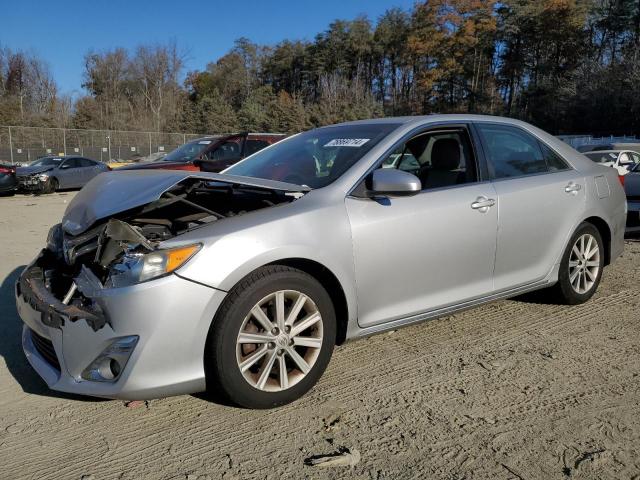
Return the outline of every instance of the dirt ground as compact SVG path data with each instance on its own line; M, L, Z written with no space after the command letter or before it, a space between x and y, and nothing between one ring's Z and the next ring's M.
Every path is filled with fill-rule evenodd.
M292 405L269 411L250 411L212 403L195 395L161 399L128 408L120 401L105 401L57 394L49 390L27 363L20 348L20 324L13 302L13 285L20 270L42 247L49 226L58 222L73 192L41 197L19 196L0 200L0 479L218 479L262 478L449 479L640 479L640 243L628 241L624 256L606 270L598 294L585 305L570 308L536 303L529 299L503 301L460 314L347 344L337 349L327 372L310 394ZM356 466L323 468L304 465L309 458L348 450L361 456Z

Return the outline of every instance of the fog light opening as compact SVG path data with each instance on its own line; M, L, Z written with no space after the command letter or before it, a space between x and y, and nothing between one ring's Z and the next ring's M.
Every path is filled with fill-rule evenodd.
M113 359L111 359L110 364L110 369L112 374L114 378L118 377L120 375L121 369L120 365L117 360Z
M112 380L118 377L120 373L121 369L120 365L117 360L109 357L105 357L99 362L97 370L99 374L103 379L108 380Z
M138 341L138 336L130 336L118 339L105 349L82 373L81 377L86 380L102 382L113 382L117 381L124 369Z

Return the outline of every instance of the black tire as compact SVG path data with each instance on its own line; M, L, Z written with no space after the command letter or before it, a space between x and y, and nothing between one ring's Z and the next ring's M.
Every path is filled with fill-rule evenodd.
M336 320L334 307L329 295L319 282L309 274L294 268L278 265L270 265L259 269L244 278L230 291L215 317L208 335L204 361L208 394L214 397L219 395L231 402L242 407L259 409L272 408L289 403L301 397L314 386L321 376L329 363L335 343L336 331ZM267 296L281 290L295 290L304 294L314 302L322 318L322 345L314 364L306 375L294 385L285 390L269 392L261 390L250 384L241 373L236 355L236 342L244 320L255 305Z
M56 192L57 189L59 184L57 180L57 179L52 177L48 179L42 188L42 193L47 194Z
M595 293L601 280L604 264L605 253L603 240L597 228L593 225L584 221L576 230L572 236L566 248L561 261L558 281L550 290L558 303L569 305L575 305L584 303L590 299ZM571 284L570 277L569 263L573 247L578 239L584 234L590 234L596 239L599 250L599 268L593 285L585 293L578 293Z

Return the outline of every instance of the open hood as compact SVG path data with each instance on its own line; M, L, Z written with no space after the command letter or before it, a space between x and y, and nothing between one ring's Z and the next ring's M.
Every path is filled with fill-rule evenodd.
M30 175L43 173L54 169L55 166L49 165L47 166L32 166L18 167L16 170L16 174L19 176L26 176Z
M114 171L100 174L93 179L76 195L67 208L63 217L62 228L71 235L77 235L84 232L97 221L145 205L158 199L164 194L182 182L191 179L206 181L214 185L227 184L283 192L308 192L310 187L270 180L205 172L196 172L164 170Z

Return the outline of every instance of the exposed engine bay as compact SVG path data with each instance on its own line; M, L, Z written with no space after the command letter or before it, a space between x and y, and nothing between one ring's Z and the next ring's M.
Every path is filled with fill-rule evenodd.
M43 324L60 329L66 320L73 321L84 319L96 331L109 322L95 298L101 289L124 287L170 273L178 261L185 261L199 249L198 245L175 249L168 254L166 250L158 249L161 242L212 223L249 212L291 202L302 196L304 192L284 191L264 187L191 178L185 178L151 202L97 221L82 233L71 235L58 224L51 229L47 241L47 247L21 277L19 287L29 303L42 313Z

